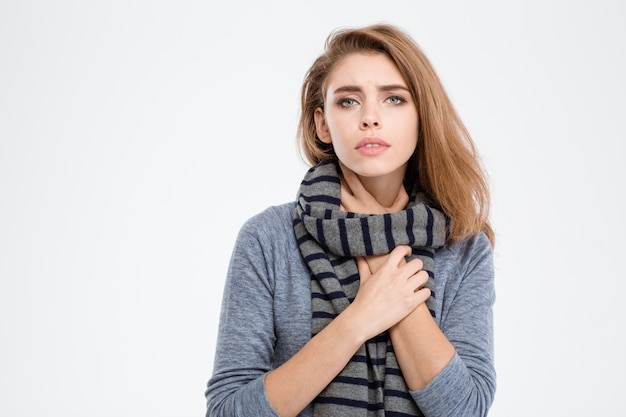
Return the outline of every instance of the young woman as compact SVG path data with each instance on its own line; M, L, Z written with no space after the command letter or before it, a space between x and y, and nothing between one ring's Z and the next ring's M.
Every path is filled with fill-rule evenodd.
M488 221L489 197L486 180L469 134L458 117L431 65L410 36L390 25L375 25L332 33L327 41L325 53L311 66L303 86L299 136L302 149L312 167L302 180L297 201L272 207L250 219L241 229L233 253L225 288L213 374L206 389L208 416L464 416L486 416L495 392L493 353L492 307L495 299L492 252L494 237Z

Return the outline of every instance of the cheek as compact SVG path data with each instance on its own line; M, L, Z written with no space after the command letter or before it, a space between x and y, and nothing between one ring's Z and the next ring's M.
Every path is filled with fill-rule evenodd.
M327 126L330 137L335 148L344 146L344 142L350 137L350 129L348 128L349 124L343 118L332 117L327 119Z
M418 140L419 132L419 124L416 118L409 123L404 123L404 126L406 126L404 133L405 137L416 145ZM398 124L401 125L403 124Z
M326 117L327 127L330 133L335 135L339 134L346 124L345 117L337 114L334 112L330 112Z

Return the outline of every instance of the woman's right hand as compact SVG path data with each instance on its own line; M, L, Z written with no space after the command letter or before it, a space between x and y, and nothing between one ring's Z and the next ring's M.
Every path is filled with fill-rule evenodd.
M373 273L368 263L362 258L357 260L361 282L359 290L355 299L346 311L354 315L353 319L358 323L359 328L366 332L364 336L366 340L387 330L407 316L419 305L431 296L430 289L423 288L428 278L428 273L422 269L423 265L421 260L416 259L406 262L405 257L411 254L410 246L401 245L392 250L383 264Z

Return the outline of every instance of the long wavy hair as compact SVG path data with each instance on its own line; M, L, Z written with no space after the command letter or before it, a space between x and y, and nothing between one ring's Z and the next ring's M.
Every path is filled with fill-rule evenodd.
M355 29L339 29L330 34L326 40L324 53L316 59L306 74L301 91L301 112L298 128L298 145L302 155L312 165L336 156L331 144L326 144L317 136L314 115L316 108L324 109L326 86L326 79L340 60L353 53L382 53L388 56L396 65L408 86L417 107L419 126L417 146L408 164L405 180L409 185L417 184L430 200L450 218L449 241L454 242L483 231L494 246L495 236L489 222L490 196L487 178L472 139L453 106L432 66L415 41L406 33L394 26L386 24L377 24Z

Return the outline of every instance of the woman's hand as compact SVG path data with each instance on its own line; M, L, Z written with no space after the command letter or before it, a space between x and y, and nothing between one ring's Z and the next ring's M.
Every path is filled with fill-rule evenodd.
M367 332L368 338L387 330L410 314L418 306L430 297L430 289L422 288L428 278L428 273L422 269L423 264L418 258L406 263L405 259L411 252L411 248L402 244L391 251L377 271L373 273L368 264L363 258L357 260L361 281L360 288L355 299L349 308L353 311L363 329Z

